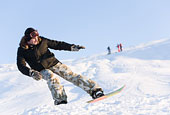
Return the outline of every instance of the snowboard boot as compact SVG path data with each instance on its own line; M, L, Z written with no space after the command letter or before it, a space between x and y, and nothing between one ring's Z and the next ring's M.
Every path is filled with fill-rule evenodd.
M98 89L94 91L92 91L92 95L91 95L93 99L94 99L104 96L104 94L101 88Z
M67 101L65 100L60 101L56 100L54 101L54 105L67 104Z

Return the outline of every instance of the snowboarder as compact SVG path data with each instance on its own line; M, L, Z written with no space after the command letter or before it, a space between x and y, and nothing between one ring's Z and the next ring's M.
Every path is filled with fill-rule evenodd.
M108 45L107 51L108 49L108 55L111 54L111 50L109 46Z
M24 35L21 40L18 48L17 55L17 66L20 72L26 75L31 77L37 81L42 79L46 80L50 91L54 100L54 104L57 105L62 104L66 104L67 102L67 96L65 92L64 88L60 83L60 81L58 77L54 76L54 74L56 74L72 83L77 86L81 88L91 95L93 99L95 99L104 95L102 88L95 82L92 80L81 75L72 72L71 69L64 64L57 60L54 55L49 49L60 50L74 51L78 51L81 49L86 49L84 48L86 47L77 45L71 44L65 42L53 40L40 36L39 35L38 31L33 28L27 28L25 31ZM30 67L29 67L25 64L27 63Z

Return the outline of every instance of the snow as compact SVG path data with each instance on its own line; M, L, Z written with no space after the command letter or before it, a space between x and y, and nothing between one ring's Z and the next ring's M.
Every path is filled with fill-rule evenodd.
M160 40L154 41L129 48L124 48L122 53L115 52L110 55L106 55L106 53L98 54L93 56L87 57L77 60L66 60L62 62L69 66L75 73L79 73L92 79L98 83L104 89L105 93L107 93L124 85L126 85L125 89L120 93L112 97L106 99L102 101L91 104L85 103L92 98L85 92L81 89L75 86L67 81L60 78L61 82L64 86L68 97L68 104L64 105L54 106L52 97L45 80L37 81L33 80L33 79L23 75L19 72L15 64L6 64L0 65L0 115L12 115L16 114L21 115L76 115L80 114L83 115L98 115L96 114L105 115L149 115L170 115L170 54L168 53L170 49L170 39L162 39Z

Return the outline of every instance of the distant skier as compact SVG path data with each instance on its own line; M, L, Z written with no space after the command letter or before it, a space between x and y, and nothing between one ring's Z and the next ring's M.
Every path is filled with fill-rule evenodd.
M72 72L71 69L64 64L57 60L54 55L49 49L60 50L74 51L78 51L81 49L85 49L85 47L77 45L71 44L66 43L66 42L51 40L41 36L40 37L38 31L33 28L27 28L20 42L20 45L17 52L17 64L19 71L20 71L24 74L33 78L38 81L39 80L43 79L47 81L48 86L51 92L52 96L54 100L54 104L57 105L62 104L66 104L67 102L67 96L65 92L64 88L60 83L60 81L58 77L54 76L54 73L67 80L77 86L81 88L91 95L93 99L100 97L104 95L102 89L97 83L86 77ZM26 62L30 67L26 66Z
M122 53L122 44L120 42L120 50Z
M107 51L108 49L108 55L111 54L111 50L109 46L108 45Z
M120 44L117 44L118 52L120 52Z

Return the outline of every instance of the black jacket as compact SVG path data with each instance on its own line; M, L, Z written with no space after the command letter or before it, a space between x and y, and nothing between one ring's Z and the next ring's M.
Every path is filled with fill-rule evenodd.
M74 44L69 44L65 42L56 41L47 39L48 38L40 37L41 39L40 43L38 45L31 47L30 47L27 49L24 48L20 46L18 49L17 54L17 65L19 70L24 74L29 76L29 70L31 69L26 66L26 61L30 67L35 70L40 71L44 69L47 69L53 66L59 62L60 61L56 59L54 55L48 48L54 49L57 50L64 50L71 51L71 46Z

